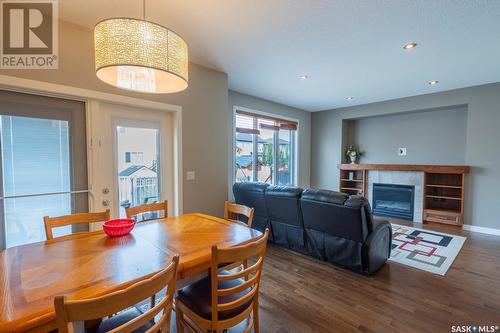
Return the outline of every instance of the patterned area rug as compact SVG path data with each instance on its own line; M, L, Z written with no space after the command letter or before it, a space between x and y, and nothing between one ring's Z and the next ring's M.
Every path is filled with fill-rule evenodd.
M392 224L393 235L391 256L389 260L436 274L444 276L459 253L466 239L465 237L453 235L410 227L394 224Z

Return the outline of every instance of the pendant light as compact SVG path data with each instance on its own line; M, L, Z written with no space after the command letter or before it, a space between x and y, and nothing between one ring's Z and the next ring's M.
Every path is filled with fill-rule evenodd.
M111 85L124 89L147 93L172 93L182 91L188 87L188 48L186 42L177 34L168 28L152 22L146 21L146 15L145 0L143 0L143 19L127 18L114 18L106 19L96 24L94 31L95 53L95 62L96 74L99 79Z

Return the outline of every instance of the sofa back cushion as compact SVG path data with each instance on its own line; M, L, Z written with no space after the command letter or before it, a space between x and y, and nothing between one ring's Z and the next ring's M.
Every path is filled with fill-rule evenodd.
M270 222L273 236L273 240L276 244L299 251L304 252L306 248L304 236L304 230L300 202L300 198L303 190L301 188L288 186L269 186L266 190L265 194Z
M233 186L233 192L236 203L250 207L255 209L253 219L252 228L263 232L267 228L269 227L269 220L267 207L265 197L266 188L270 185L265 183L250 182L248 183L235 183Z
M310 189L303 192L301 200L301 207L303 214L304 228L310 229L357 242L363 242L368 235L369 231L365 208L362 201L358 197L350 198L348 194L333 191L323 190L314 190Z
M300 205L300 198L303 190L299 187L269 186L266 190L265 194L268 210L268 214L271 221L276 221L290 225L301 227L303 227L302 216Z

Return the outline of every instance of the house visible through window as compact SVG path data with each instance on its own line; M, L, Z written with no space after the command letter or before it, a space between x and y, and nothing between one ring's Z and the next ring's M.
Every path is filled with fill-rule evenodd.
M235 147L234 174L236 182L259 181L279 185L290 185L295 183L295 175L296 169L294 163L294 150L297 127L297 123L292 121L250 113L243 111L236 111L235 118Z

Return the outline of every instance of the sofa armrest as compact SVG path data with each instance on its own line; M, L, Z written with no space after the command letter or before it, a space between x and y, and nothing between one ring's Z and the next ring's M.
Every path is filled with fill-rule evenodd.
M392 229L391 225L388 221L379 219L373 219L373 230L363 244L362 254L363 266L365 273L369 275L381 268L390 256L392 239Z

